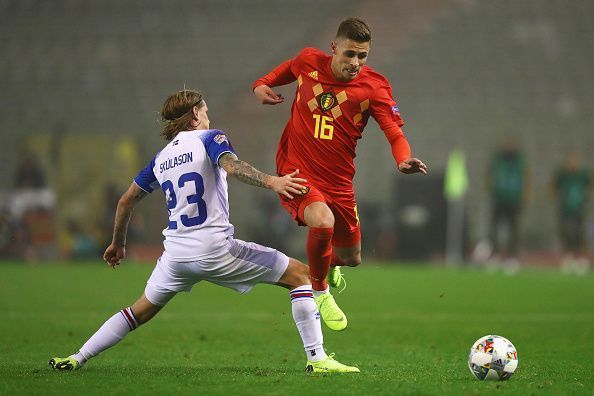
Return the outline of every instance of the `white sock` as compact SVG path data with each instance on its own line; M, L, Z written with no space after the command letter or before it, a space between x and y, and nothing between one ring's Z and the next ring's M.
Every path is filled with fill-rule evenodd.
M293 317L303 342L308 361L317 361L325 359L327 356L323 348L323 336L321 328L320 315L316 304L314 300L311 285L304 285L296 288L290 291Z
M313 295L314 297L318 297L322 294L330 293L329 292L329 285L325 290L321 291L315 290L313 290Z
M89 359L97 355L106 349L110 348L121 340L131 331L137 328L140 325L129 307L118 312L106 321L89 339L80 349L79 351L71 356L77 360L82 365Z

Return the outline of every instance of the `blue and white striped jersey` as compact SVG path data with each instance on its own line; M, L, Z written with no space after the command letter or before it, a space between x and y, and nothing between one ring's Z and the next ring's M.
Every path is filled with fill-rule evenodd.
M225 153L234 151L225 134L219 130L197 130L181 132L140 171L134 180L139 187L149 193L159 187L164 191L169 217L168 227L163 230L165 254L176 260L183 261L198 260L215 254L227 246L226 239L233 234L233 227L229 221L229 210L226 173L218 164L219 157Z

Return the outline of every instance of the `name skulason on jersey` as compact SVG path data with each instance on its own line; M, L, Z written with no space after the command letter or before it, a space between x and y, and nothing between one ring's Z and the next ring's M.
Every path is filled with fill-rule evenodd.
M168 170L180 165L193 161L193 156L192 152L187 152L189 153L184 153L172 158L167 159L159 165L160 173L162 173L166 170Z

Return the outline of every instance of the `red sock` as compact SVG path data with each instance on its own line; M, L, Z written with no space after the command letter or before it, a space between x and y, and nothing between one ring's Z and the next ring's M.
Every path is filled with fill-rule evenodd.
M326 280L329 271L332 255L332 247L331 243L333 234L333 228L318 228L310 227L308 233L306 247L309 264L309 271L312 283L313 290L320 291L326 290L328 287Z
M331 266L331 267L342 266L346 265L345 264L343 260L336 254L334 250L332 251Z

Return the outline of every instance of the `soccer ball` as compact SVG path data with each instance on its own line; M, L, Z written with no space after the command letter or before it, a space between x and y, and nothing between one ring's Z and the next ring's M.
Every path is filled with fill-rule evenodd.
M517 367L518 363L517 351L513 344L506 338L496 335L488 335L479 339L475 342L470 350L468 357L468 365L471 372L478 380L507 380L512 376Z

